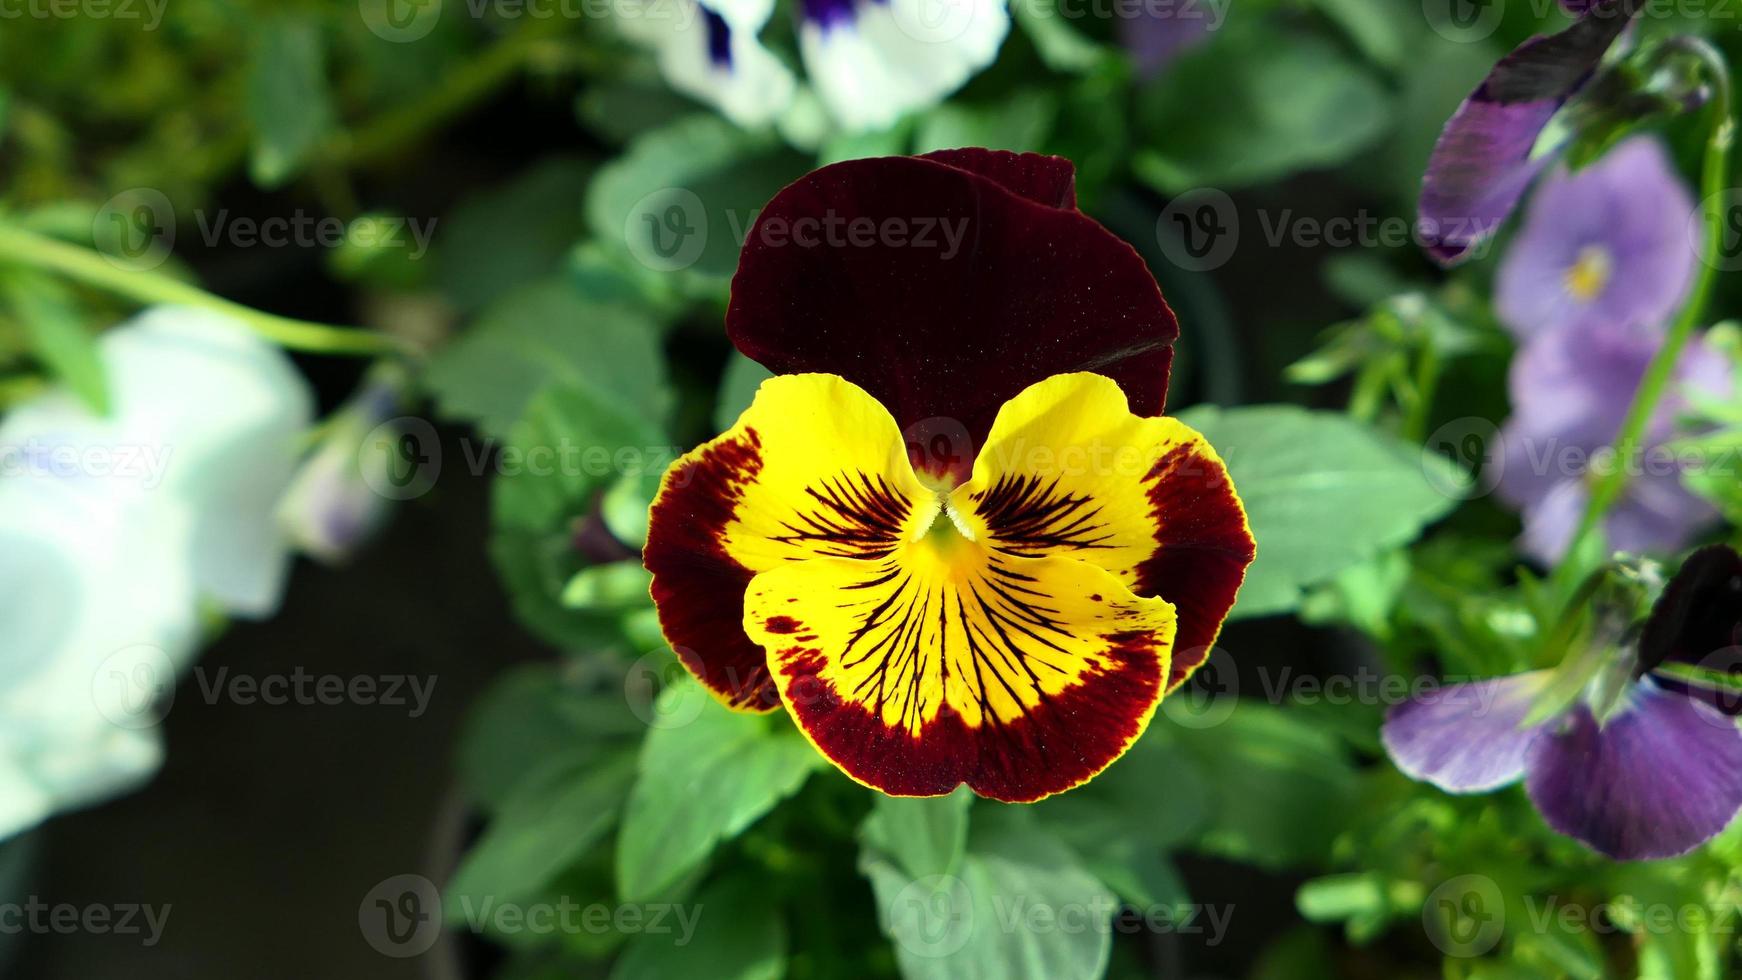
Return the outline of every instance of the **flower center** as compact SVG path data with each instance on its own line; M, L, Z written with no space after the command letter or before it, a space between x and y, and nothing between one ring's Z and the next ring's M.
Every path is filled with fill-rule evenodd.
M1613 271L1613 260L1608 250L1600 245L1591 245L1582 249L1565 275L1565 285L1568 292L1576 299L1582 302L1589 302L1602 292L1608 283Z
M923 542L940 558L950 559L957 558L964 547L977 540L976 535L966 520L951 504L948 491L938 491L936 511L928 527L915 539L916 543Z

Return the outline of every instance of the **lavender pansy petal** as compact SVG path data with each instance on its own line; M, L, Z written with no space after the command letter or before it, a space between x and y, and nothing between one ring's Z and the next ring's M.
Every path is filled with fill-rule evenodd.
M1582 19L1558 34L1534 37L1502 59L1448 121L1435 145L1424 176L1418 211L1418 225L1429 254L1446 266L1463 260L1506 219L1546 160L1532 157L1532 150L1551 117L1584 85L1644 0L1599 0Z
M1556 565L1569 548L1589 499L1586 483L1578 479L1569 479L1556 484L1546 497L1523 508L1522 514L1524 530L1519 543L1522 551L1546 567Z
M1600 729L1588 709L1579 708L1545 730L1529 749L1526 786L1533 803L1553 830L1583 842L1601 854L1620 860L1662 859L1685 854L1721 832L1742 806L1742 735L1732 721L1703 703L1663 690L1649 678L1630 692L1631 703Z
M1538 730L1519 728L1537 694L1549 678L1548 672L1538 671L1502 678L1449 686L1391 709L1381 732L1385 748L1398 769L1414 779L1430 782L1451 793L1476 793L1489 791L1517 780L1524 773L1527 751Z
M1631 479L1623 496L1604 521L1608 544L1613 550L1649 554L1659 554L1677 551L1684 547L1702 530L1717 520L1719 513L1712 505L1688 491L1681 482L1680 471L1670 457L1655 451L1644 460L1645 474Z
M1695 259L1685 228L1694 202L1660 143L1653 137L1637 137L1624 143L1597 162L1575 173L1559 171L1547 178L1533 195L1523 227L1509 248L1497 275L1495 300L1497 314L1514 335L1525 339L1548 331L1660 325L1679 307L1691 284Z

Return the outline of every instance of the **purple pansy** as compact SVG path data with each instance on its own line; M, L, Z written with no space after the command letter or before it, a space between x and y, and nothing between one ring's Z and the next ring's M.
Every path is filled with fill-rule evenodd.
M1177 57L1207 40L1218 26L1227 8L1181 0L1181 2L1147 9L1141 16L1119 18L1116 25L1122 45L1133 61L1137 78L1147 81L1158 77Z
M1502 224L1551 157L1531 152L1551 118L1583 88L1645 0L1596 0L1574 24L1558 34L1533 37L1498 62L1446 124L1432 152L1424 177L1418 210L1418 229L1430 255L1446 266L1461 261Z
M1530 799L1551 828L1617 860L1661 859L1687 853L1721 832L1742 806L1742 734L1735 725L1736 699L1662 673L1653 651L1681 650L1677 659L1707 660L1714 637L1742 638L1742 557L1720 546L1691 557L1655 607L1643 635L1661 637L1658 649L1643 643L1616 687L1616 670L1602 671L1575 704L1537 724L1524 724L1554 675L1548 670L1453 686L1394 708L1381 733L1388 753L1401 772L1452 793L1484 793L1523 779Z
M1558 561L1567 548L1587 503L1590 474L1609 464L1606 451L1618 434L1630 402L1662 340L1656 331L1622 327L1603 327L1579 331L1558 330L1534 339L1513 361L1509 382L1514 413L1504 426L1497 493L1501 500L1521 511L1525 529L1522 542L1525 552L1548 565ZM1624 494L1604 519L1607 541L1616 551L1674 551L1717 516L1713 508L1681 486L1681 463L1663 445L1676 434L1677 417L1686 407L1685 392L1725 398L1732 389L1734 372L1727 358L1696 337L1682 356L1677 375L1678 395L1664 399L1646 432L1644 452L1627 464L1630 477Z
M1496 312L1503 323L1521 340L1556 330L1655 325L1666 321L1686 297L1697 261L1686 230L1695 204L1660 142L1649 136L1628 140L1591 165L1574 173L1561 171L1549 176L1533 195L1521 230L1509 247L1498 273L1495 291Z

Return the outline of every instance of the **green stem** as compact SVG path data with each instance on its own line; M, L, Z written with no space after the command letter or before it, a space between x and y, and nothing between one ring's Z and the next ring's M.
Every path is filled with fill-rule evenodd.
M1722 198L1729 172L1728 161L1734 133L1730 76L1722 55L1702 38L1682 37L1673 42L1701 60L1710 75L1713 88L1711 111L1714 118L1704 155L1701 193L1704 212L1704 234L1699 275L1685 305L1669 329L1667 337L1650 364L1630 406L1613 447L1615 465L1592 483L1589 502L1566 554L1575 556L1625 489L1628 474L1626 462L1632 458L1657 407L1668 388L1681 355L1701 321L1717 278L1724 232Z
M102 254L0 222L0 261L56 274L146 305L165 304L194 306L219 312L243 322L260 335L287 349L324 354L372 356L415 353L410 345L394 337L376 332L326 325L273 315L224 299L189 284L155 272L131 270L114 264Z

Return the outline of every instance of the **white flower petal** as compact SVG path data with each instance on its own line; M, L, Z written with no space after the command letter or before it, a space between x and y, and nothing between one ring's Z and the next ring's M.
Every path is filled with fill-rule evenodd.
M1001 0L857 0L847 9L849 0L831 0L832 16L819 18L813 7L800 28L801 50L809 77L836 120L849 131L885 129L909 112L938 103L993 61L1010 28L1009 10Z
M0 623L8 624L0 636L0 837L26 829L56 810L87 804L131 789L155 771L160 753L151 713L131 697L139 690L167 687L191 658L198 638L197 596L184 551L187 534L181 511L152 507L148 498L68 492L50 482L26 477L0 479Z
M721 15L710 15L704 8L688 25L677 28L660 46L659 59L660 69L674 89L717 106L728 119L743 127L765 126L777 119L793 99L797 84L788 68L758 41L754 29L735 24Z
M13 410L0 426L0 452L8 453L9 472L23 459L27 472L10 476L48 482L99 497L148 503L152 509L181 508L192 515L183 549L201 591L235 615L261 617L277 609L291 555L273 518L277 502L294 474L302 436L312 421L313 399L307 384L282 352L232 320L200 310L158 307L111 331L100 342L113 407L109 418L98 418L64 392L52 393Z

